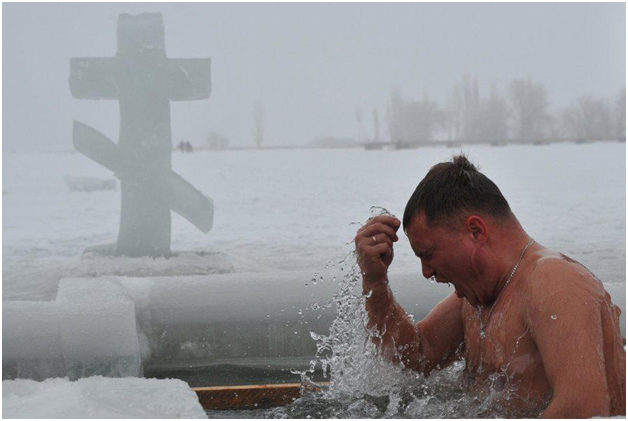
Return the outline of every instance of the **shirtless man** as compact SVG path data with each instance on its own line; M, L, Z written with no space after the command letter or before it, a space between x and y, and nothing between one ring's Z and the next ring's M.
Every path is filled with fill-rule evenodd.
M375 217L359 230L355 239L370 325L380 331L381 339L376 339L384 355L393 361L427 374L463 357L466 362L465 373L474 394L503 389L503 405L513 415L544 410L543 417L582 418L625 414L625 352L619 324L620 309L613 305L601 282L582 265L566 256L548 249L533 241L522 228L497 186L462 155L434 166L420 183L406 206L403 219L404 230L416 255L421 260L423 277L454 285L455 291L438 304L427 317L415 325L396 301L388 285L387 271L393 259L393 245L398 239L399 220L390 216Z

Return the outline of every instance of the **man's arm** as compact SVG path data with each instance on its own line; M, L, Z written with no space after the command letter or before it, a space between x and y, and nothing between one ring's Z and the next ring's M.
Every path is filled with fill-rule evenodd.
M368 299L366 305L369 316L369 328L374 328L380 335L375 339L380 348L383 355L395 363L402 362L405 367L420 371L427 375L434 369L445 367L457 359L457 353L464 340L464 334L462 320L460 315L462 300L453 293L448 296L435 307L422 321L415 325L400 304L395 301L390 290L385 294L372 293ZM386 300L388 304L381 304Z
M600 302L595 293L596 281L586 270L581 270L573 264L557 259L546 259L539 262L535 271L531 274L530 297L528 315L531 331L542 358L546 376L552 388L553 393L552 400L542 416L549 418L589 418L593 416L608 416L610 411L610 399L605 370L603 337Z
M393 259L393 243L397 241L396 231L401 223L395 217L381 216L373 219L358 231L355 241L357 254L363 277L363 292L367 296L366 305L369 316L368 326L376 331L378 335L374 340L379 345L383 355L396 363L402 362L405 366L428 374L433 368L445 366L454 360L456 351L464 340L463 326L460 312L462 301L453 294L445 299L422 321L417 326L412 322L403 308L396 301L388 285L387 271Z

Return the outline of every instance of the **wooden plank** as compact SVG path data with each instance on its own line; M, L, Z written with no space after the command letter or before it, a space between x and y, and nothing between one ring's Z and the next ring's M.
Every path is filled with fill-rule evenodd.
M301 383L289 383L287 384L247 385L235 386L198 387L192 389L197 395L201 404L204 409L222 410L253 409L267 408L277 406L282 406L290 403L297 399L301 396ZM309 390L317 390L318 387L308 387ZM323 386L328 385L328 383L322 383L317 386Z

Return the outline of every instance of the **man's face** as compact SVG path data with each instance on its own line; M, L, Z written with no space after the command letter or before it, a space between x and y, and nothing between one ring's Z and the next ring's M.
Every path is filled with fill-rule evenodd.
M458 297L465 297L473 305L477 305L479 302L473 288L476 275L473 266L474 246L471 233L467 233L462 227L458 230L442 225L428 225L425 214L421 213L415 216L407 232L408 237L412 248L421 261L423 277L428 278L434 277L438 283L451 283L455 287L455 291Z

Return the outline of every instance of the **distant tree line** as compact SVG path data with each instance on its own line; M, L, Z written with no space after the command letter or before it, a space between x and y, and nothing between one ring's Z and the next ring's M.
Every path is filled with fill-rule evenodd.
M626 87L622 88L614 99L600 98L589 95L582 96L564 109L551 110L548 92L544 86L530 77L518 78L511 81L505 93L500 92L496 85L491 86L488 95L481 96L477 79L464 75L454 86L443 108L426 95L420 100L405 99L399 90L391 90L387 110L387 121L390 138L393 142L406 143L445 140L473 141L544 140L548 139L599 140L625 139L626 107Z

